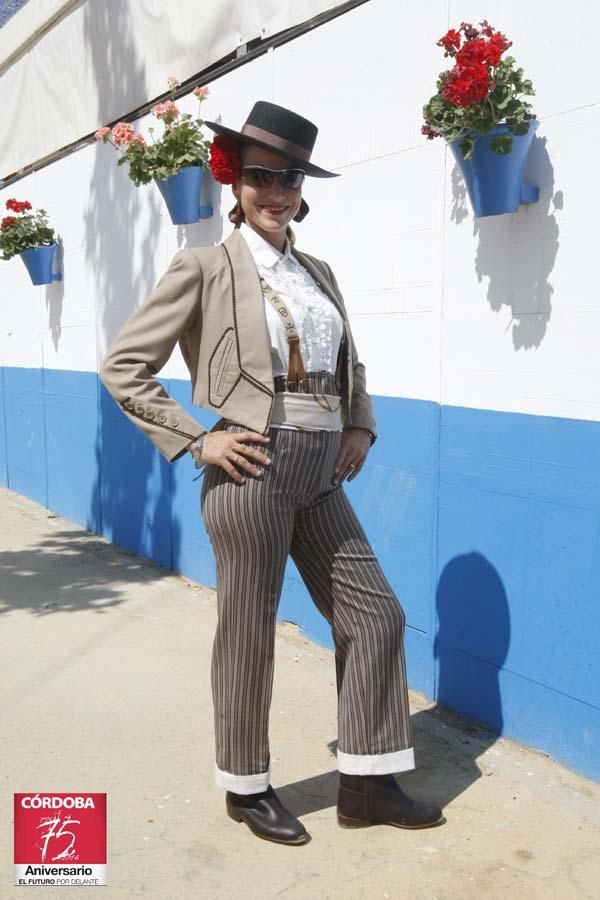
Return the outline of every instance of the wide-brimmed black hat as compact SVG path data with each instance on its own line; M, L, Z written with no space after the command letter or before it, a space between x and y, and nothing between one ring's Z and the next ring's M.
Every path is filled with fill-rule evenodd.
M307 119L285 108L266 101L256 101L240 132L206 120L205 125L218 134L224 134L245 143L251 143L284 155L308 175L318 177L337 177L338 173L330 172L310 162L310 158L319 129Z

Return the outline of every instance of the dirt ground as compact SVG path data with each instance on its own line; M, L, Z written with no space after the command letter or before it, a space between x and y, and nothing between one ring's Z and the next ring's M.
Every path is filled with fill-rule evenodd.
M304 846L288 847L259 839L225 815L225 792L214 783L213 709L210 688L210 659L216 619L216 593L131 555L9 490L0 489L0 529L2 652L0 656L1 759L0 898L43 894L43 888L13 887L13 792L99 791L108 794L108 883L101 895L116 900L145 897L167 900L317 900L472 900L600 900L600 785L570 772L545 755L492 735L411 692L417 770L397 778L407 793L437 800L444 808L447 823L435 829L408 831L388 826L343 830L336 822L336 695L332 652L304 639L292 623L279 623L270 732L273 783L283 803L301 818L313 839ZM54 887L46 892L55 900L90 900L88 888Z

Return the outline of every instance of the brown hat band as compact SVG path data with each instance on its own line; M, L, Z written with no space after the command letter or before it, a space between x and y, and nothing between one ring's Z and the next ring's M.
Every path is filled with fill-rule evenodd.
M308 162L310 159L310 151L303 147L290 141L284 139L262 128L247 124L244 124L241 130L241 134L268 144L272 145L274 149L281 150L282 153L299 158Z

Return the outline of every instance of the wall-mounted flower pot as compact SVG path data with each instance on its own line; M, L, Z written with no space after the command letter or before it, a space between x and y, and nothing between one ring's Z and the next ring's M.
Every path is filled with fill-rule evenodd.
M213 208L209 205L201 205L200 196L204 172L202 166L190 166L180 170L174 175L166 179L154 179L166 203L173 224L185 224L195 222L213 216Z
M488 133L478 137L475 143L472 157L467 160L463 159L460 147L461 137L448 143L465 181L473 209L475 217L482 217L516 212L520 204L536 202L539 198L539 188L531 185L523 185L522 180L524 167L538 121L531 120L527 134L522 136L514 136L511 152L506 155L499 155L489 148L490 142L494 137L511 134L505 123L498 125Z
M56 241L52 244L29 248L21 251L20 255L23 260L28 271L33 284L36 285L48 284L62 279L62 273L52 273L52 269L54 256L57 246Z

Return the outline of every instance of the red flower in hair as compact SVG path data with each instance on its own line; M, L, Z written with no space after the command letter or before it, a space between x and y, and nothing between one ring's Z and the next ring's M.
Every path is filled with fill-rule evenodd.
M222 184L232 184L241 176L241 162L239 142L228 135L216 135L210 146L209 166L214 179Z

